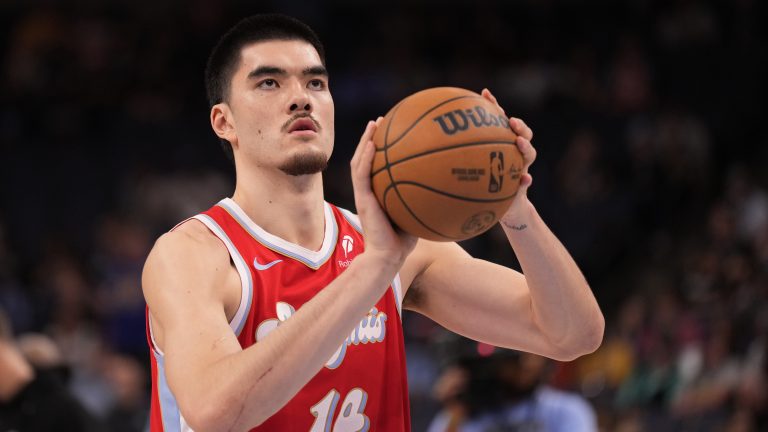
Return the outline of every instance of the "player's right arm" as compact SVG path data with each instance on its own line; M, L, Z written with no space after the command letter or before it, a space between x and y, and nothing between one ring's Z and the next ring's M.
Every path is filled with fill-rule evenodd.
M415 239L393 231L370 190L369 175L373 152L371 138L376 126L371 122L367 127L352 163L353 179L358 209L365 232L366 248L341 275L261 341L243 350L228 324L225 309L226 288L236 274L224 245L200 223L193 220L159 238L147 260L142 279L144 294L150 308L154 335L162 340L167 380L186 422L194 429L208 431L232 431L247 430L260 424L280 409L317 373L343 342L360 320L381 297L415 244Z
M196 430L247 430L261 423L285 405L319 370L338 348L361 318L383 294L398 269L393 266L388 267L363 255L359 256L342 275L260 342L243 351L228 323L224 308L223 291L230 286L233 272L226 248L198 221L189 221L180 229L160 237L148 258L143 275L143 287L151 315L153 331L165 357L166 378L186 421Z

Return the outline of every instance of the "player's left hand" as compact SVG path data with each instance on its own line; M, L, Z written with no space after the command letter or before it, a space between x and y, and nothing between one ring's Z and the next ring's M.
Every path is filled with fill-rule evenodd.
M506 214L502 217L502 221L506 221L512 223L528 207L527 192L532 183L532 177L529 173L529 168L536 158L536 151L531 142L533 135L532 129L526 125L524 121L515 117L509 117L509 124L513 132L517 135L516 144L523 157L523 165L518 192L512 204ZM506 114L504 110L499 104L494 95L487 88L482 90L481 95L496 105L500 110Z
M373 192L371 182L371 168L376 150L372 140L377 127L384 119L380 117L374 122L369 122L362 136L350 163L356 209L362 225L365 242L365 253L385 258L395 263L398 270L416 245L417 238L392 225L378 201Z

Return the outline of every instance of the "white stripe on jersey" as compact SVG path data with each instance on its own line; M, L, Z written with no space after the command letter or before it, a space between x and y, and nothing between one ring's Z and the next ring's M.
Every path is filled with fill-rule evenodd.
M252 237L270 249L297 260L314 269L321 267L330 257L335 249L339 230L332 210L329 204L324 202L325 234L321 248L317 251L313 251L285 240L268 232L255 223L242 209L237 203L230 198L225 198L217 204L228 212Z
M253 287L252 276L249 267L225 232L213 219L204 214L200 214L193 217L207 226L210 231L220 239L224 243L232 258L241 280L241 299L240 304L235 315L231 321L230 326L233 330L236 336L239 336L248 317L251 305L253 294Z

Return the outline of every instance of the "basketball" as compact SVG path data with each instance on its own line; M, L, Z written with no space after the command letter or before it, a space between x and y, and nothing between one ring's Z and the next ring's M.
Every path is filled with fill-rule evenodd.
M510 128L507 117L496 105L475 92L459 88L441 87L420 91L405 98L389 111L377 129L373 139L376 149L372 169L372 188L379 202L392 221L404 231L425 239L439 241L459 241L473 237L491 228L506 212L518 190L523 164L523 159L515 143L516 135Z

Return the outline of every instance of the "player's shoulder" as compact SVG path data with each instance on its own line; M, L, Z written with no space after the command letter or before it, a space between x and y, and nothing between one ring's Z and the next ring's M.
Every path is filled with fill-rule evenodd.
M206 254L219 252L226 253L226 250L219 239L202 222L195 219L189 219L172 230L160 236L155 243L154 248L163 251L169 250L174 252L191 253L197 254L202 253Z
M217 237L201 222L195 219L191 219L162 235L157 239L149 254L144 269L145 273L150 272L154 269L169 270L187 272L193 272L203 270L210 266L228 263L229 257L227 249Z

